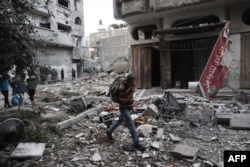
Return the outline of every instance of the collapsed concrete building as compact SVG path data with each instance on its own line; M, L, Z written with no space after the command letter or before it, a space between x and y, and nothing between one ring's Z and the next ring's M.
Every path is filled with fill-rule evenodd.
M83 3L83 0L60 0L54 1L48 0L46 1L37 1L34 5L34 7L29 14L29 18L34 26L35 32L39 35L39 39L45 43L43 46L39 46L35 52L35 62L38 66L38 72L41 76L41 80L55 80L60 79L59 76L60 70L64 67L65 78L71 78L71 70L72 68L76 69L78 76L82 74L82 66L81 62L82 52L82 38L84 35ZM47 71L50 70L50 73Z
M248 0L241 0L237 1L231 0L169 0L165 1L161 0L132 0L128 1L122 0L113 0L114 15L116 19L122 20L128 23L128 27L131 53L130 58L132 62L131 71L136 75L138 88L149 88L159 86L163 88L170 88L175 87L177 83L182 88L188 88L188 83L194 81L199 81L199 80L212 52L219 35L225 24L225 20L231 22L229 42L230 44L229 53L232 55L233 59L223 84L234 89L250 89L250 79L248 67L250 63L249 55L250 51L249 47L250 34L250 22L249 18L250 10L250 4Z

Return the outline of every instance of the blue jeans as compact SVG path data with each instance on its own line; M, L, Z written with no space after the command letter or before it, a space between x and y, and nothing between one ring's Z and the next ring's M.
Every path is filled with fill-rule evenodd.
M18 93L19 99L19 104L18 108L19 108L23 105L24 101L24 93Z
M111 135L115 129L123 122L124 119L126 123L132 137L132 138L134 145L139 145L140 143L139 144L139 139L137 134L135 125L131 117L130 113L128 109L120 109L120 114L119 118L108 130L108 131Z

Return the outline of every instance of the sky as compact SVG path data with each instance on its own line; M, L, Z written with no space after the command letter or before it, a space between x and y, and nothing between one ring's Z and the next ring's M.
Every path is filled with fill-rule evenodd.
M89 36L89 32L90 33L98 32L98 29L101 28L105 28L107 29L109 25L116 23L122 23L124 22L120 20L116 20L113 15L113 0L83 0L84 8L84 24L85 36ZM99 26L99 20L102 20L102 27Z

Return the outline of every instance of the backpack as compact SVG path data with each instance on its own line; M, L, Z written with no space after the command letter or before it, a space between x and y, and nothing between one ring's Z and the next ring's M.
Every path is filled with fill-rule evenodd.
M117 77L114 81L113 81L109 87L109 93L110 97L113 102L118 103L119 98L119 94L118 90L120 85L126 80L126 77L122 76Z

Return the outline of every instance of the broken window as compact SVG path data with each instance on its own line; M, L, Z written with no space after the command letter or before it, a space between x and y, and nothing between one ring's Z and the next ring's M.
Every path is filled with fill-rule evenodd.
M80 18L78 17L76 17L75 22L75 24L80 25L82 24L82 22Z
M139 27L133 30L132 35L132 36L135 40L144 39L152 39L153 35L153 31L157 29L157 26L155 25L147 25L149 26Z
M249 18L250 14L250 7L248 7L243 13L241 17L243 22L247 25L250 25L250 16Z
M41 23L41 21L39 26L45 28L50 29L50 23Z
M67 8L69 7L69 0L58 0L58 4L63 6Z
M58 23L58 30L65 32L71 32L71 27L63 24Z

